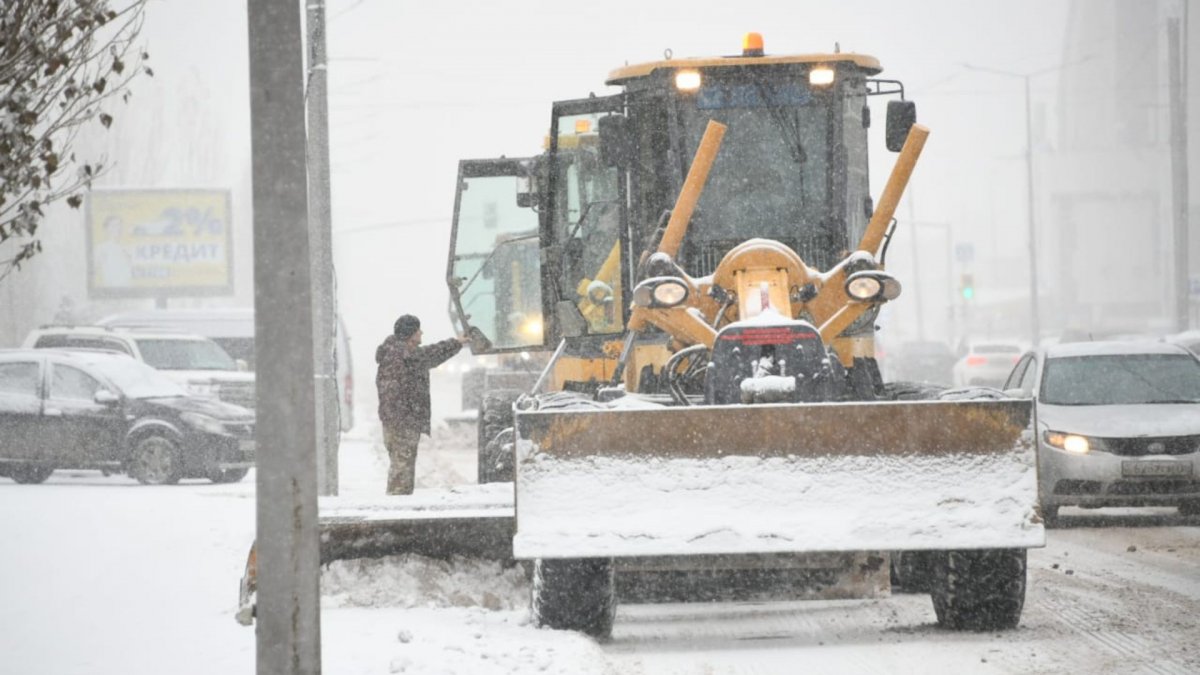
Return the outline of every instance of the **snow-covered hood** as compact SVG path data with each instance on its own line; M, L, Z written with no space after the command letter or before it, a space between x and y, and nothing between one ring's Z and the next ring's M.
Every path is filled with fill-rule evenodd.
M1151 404L1129 405L1063 406L1038 403L1037 408L1038 425L1044 429L1090 436L1115 438L1126 437L1154 437L1200 435L1200 404Z
M161 372L178 382L204 382L227 383L254 383L255 379L254 373L238 371L216 370L161 370Z

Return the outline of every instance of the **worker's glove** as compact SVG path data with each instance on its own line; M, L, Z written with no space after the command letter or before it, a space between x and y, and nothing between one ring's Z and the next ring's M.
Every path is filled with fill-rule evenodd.
M472 326L468 328L465 335L469 340L469 345L472 352L476 354L489 352L492 348L492 343L480 329Z

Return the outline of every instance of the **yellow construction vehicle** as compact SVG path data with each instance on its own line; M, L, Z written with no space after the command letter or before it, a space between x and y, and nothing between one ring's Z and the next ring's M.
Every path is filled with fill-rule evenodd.
M856 52L766 56L760 36L749 34L738 56L672 59L618 68L606 81L621 93L554 103L548 151L534 159L465 160L460 165L448 281L459 319L477 335L477 354L555 348L536 387L495 415L511 417L504 447L513 478L437 504L402 498L369 506L322 504L322 559L411 551L429 555L463 553L528 561L532 571L532 613L537 625L608 635L618 599L639 596L625 580L650 576L684 582L702 578L732 588L743 570L793 570L792 597L881 596L889 591L889 559L902 554L918 559L940 623L951 628L988 630L1016 626L1024 602L1026 549L1045 544L1037 503L1035 449L1030 440L1031 405L1026 400L897 400L874 364L874 323L880 307L900 295L900 283L883 268L895 208L927 137L899 81L879 79L879 61ZM867 152L872 96L888 96L885 137L888 149L901 153L877 204L869 194Z

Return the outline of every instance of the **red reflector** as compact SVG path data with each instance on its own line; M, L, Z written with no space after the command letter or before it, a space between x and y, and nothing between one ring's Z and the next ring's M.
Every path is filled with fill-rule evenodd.
M987 357L976 355L967 356L966 363L969 366L974 366L983 365L987 363Z

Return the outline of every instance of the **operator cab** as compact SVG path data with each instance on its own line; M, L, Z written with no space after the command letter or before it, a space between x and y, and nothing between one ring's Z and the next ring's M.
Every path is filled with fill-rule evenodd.
M869 95L900 94L888 107L887 146L897 152L915 119L915 106L903 98L903 86L898 81L874 79L882 70L875 57L851 53L763 56L761 38L750 34L739 56L665 60L623 67L611 73L606 83L624 89L620 94L554 103L545 153L527 160L474 160L461 163L449 276L451 292L463 323L483 329L497 351L553 346L562 337L596 336L596 341L613 340L623 334L643 252L653 251L710 119L728 128L675 262L692 277L709 276L732 247L753 238L776 240L795 251L810 266L825 271L847 256L863 235L873 210L868 181L867 130L871 122ZM502 175L510 192L484 198L475 183ZM494 201L492 222L468 205ZM535 245L541 256L517 253L518 247ZM501 316L531 317L536 308L538 319L504 320ZM507 277L519 274L518 286Z

